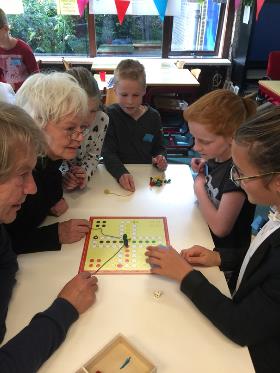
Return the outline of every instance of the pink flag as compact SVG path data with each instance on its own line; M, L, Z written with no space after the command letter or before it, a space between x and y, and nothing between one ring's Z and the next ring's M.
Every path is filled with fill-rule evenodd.
M115 0L116 7L118 16L118 18L121 25L123 21L127 10L129 5L130 5L130 0Z
M239 8L241 0L235 0L235 10L237 10Z
M78 7L80 16L82 17L83 13L84 13L84 9L85 9L89 1L90 0L77 0Z
M258 20L259 14L261 10L264 3L264 0L257 0L257 4L256 15L256 20Z

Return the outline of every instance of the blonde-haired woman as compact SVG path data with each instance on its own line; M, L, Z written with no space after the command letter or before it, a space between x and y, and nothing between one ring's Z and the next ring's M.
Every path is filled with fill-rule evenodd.
M87 115L87 95L74 78L67 74L56 72L48 74L38 73L27 79L16 94L16 103L29 113L44 133L47 141L47 156L39 158L33 175L37 186L37 194L27 197L15 221L7 227L13 242L13 248L18 253L22 253L51 250L59 250L62 244L76 242L85 236L89 229L89 221L82 219L74 219L46 226L39 227L49 213L60 217L69 207L63 197L62 180L62 175L59 169L63 160L73 159L89 128L84 121Z

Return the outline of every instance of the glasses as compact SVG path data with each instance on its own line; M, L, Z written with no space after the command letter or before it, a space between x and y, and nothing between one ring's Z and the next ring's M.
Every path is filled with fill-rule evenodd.
M230 179L236 186L240 187L241 183L241 181L247 180L251 180L267 176L275 174L280 174L280 172L269 172L252 176L240 176L240 172L239 171L235 165L233 165L230 171Z
M79 138L80 135L85 136L89 133L90 129L87 127L81 127L81 129L79 130L72 129L68 129L66 130L68 135L71 139L75 139Z

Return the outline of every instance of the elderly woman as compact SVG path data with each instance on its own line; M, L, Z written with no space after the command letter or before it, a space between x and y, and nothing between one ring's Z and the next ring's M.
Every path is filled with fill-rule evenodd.
M60 250L61 244L76 242L85 236L89 229L89 221L82 219L74 219L46 226L39 227L48 214L59 216L67 210L68 206L63 197L62 180L62 175L59 169L63 160L69 160L75 158L77 150L89 128L84 121L87 115L87 95L72 76L62 73L55 72L48 74L38 73L27 79L16 94L16 103L30 114L46 136L48 145L46 157L39 158L33 175L37 186L37 194L29 195L18 214L16 219L12 224L6 225L11 237L14 250L18 253L52 250ZM81 178L85 177L83 169L81 171Z

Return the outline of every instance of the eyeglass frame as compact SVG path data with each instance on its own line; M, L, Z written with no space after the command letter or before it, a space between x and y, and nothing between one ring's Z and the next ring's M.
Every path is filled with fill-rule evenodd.
M239 187L241 183L239 182L246 180L251 180L275 174L280 174L280 170L279 172L275 171L265 173L252 176L240 176L236 178L233 177L233 172L236 172L238 176L239 175L240 175L236 165L233 164L230 170L230 179L235 185Z
M71 130L71 134L69 130L67 130L67 135L71 138L69 139L74 139L73 136L77 137L76 138L80 135L84 136L83 137L87 135L88 133L89 135L90 129L89 127L85 127L84 129L80 130Z

